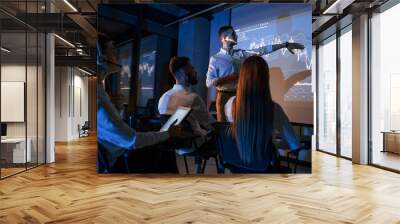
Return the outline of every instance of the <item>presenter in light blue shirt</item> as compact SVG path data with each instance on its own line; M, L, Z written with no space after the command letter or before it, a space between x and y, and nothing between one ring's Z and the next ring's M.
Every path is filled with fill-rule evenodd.
M300 50L304 49L304 45L297 43L291 43L287 42L279 44L265 46L251 50L235 49L233 48L237 43L237 34L232 26L222 26L219 30L218 34L222 46L219 52L214 55L210 58L208 70L206 76L206 83L207 87L215 87L217 91L216 105L217 113L217 121L226 121L224 110L224 107L226 103L231 97L235 95L236 87L240 66L247 57L254 55L266 55L283 48L287 48L294 55L294 49L298 49Z

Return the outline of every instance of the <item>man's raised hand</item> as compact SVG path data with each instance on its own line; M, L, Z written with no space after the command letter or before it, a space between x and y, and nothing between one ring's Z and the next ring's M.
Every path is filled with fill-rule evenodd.
M293 50L297 49L298 50L302 50L306 47L302 44L298 43L292 43L288 42L287 45L287 49L293 54L295 54Z

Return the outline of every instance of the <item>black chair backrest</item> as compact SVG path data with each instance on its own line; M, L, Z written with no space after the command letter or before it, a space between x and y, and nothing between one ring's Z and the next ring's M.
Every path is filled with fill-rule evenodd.
M90 125L89 121L85 121L84 126L83 124L82 129L89 129L90 127Z
M239 151L237 147L236 142L233 136L229 132L230 123L226 122L216 123L216 141L217 149L222 161L221 161L223 165L227 168L233 173L265 173L274 172L273 168L269 167L268 168L266 164L266 169L261 169L252 167L248 167L244 166L239 154ZM270 145L273 147L272 140Z
M215 112L216 110L216 102L215 101L211 102L211 103L209 107L209 111L211 112Z
M146 109L145 115L150 116L148 117L153 117L157 114L156 110L157 112L156 102L154 98L150 98L150 100L149 98L146 104L146 108L145 111Z
M97 148L98 153L97 158L97 172L100 173L108 173L110 168L109 165L106 155L106 152L104 147L99 143L98 146L98 150Z

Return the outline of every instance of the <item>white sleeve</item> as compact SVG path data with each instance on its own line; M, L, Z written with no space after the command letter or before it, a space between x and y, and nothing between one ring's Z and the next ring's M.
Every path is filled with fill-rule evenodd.
M225 114L227 121L232 123L233 121L233 116L232 112L233 102L235 98L235 96L234 96L230 98L227 102L224 107Z
M160 115L166 114L167 110L167 105L164 104L166 104L165 95L167 93L164 93L159 100L158 107L158 111Z

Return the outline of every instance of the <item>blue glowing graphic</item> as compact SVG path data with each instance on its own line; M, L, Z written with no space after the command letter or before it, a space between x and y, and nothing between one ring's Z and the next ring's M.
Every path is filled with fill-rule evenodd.
M242 5L232 9L232 25L235 29L238 35L238 41L237 48L244 49L254 49L259 47L287 42L293 42L302 43L306 48L302 51L296 50L294 55L284 48L268 55L263 56L268 63L270 68L279 68L283 75L284 80L289 80L290 78L303 72L311 70L312 41L311 22L312 17L310 5L282 4L277 5L271 4L254 4ZM291 85L290 89L286 90L284 97L285 101L313 101L311 81L311 77L307 77L299 80Z

